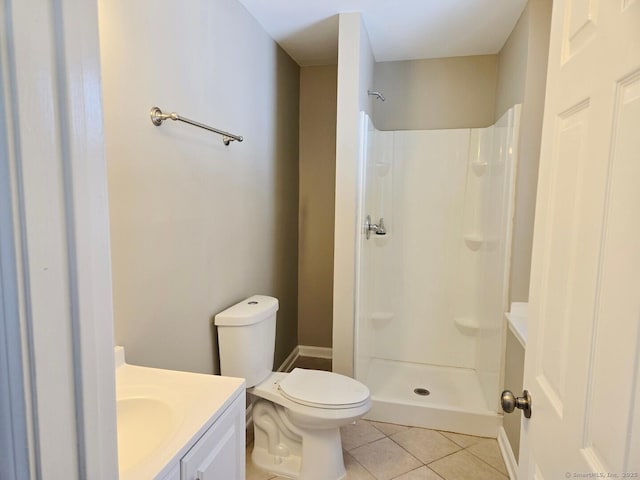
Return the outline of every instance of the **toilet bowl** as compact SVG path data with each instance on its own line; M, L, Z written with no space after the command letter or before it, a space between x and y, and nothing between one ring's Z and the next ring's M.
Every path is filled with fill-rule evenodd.
M290 373L272 373L267 379L247 392L256 397L253 409L254 437L253 462L262 469L293 478L305 480L337 480L346 476L342 452L340 427L347 425L362 417L371 408L369 390L359 382L336 373L309 370L295 369ZM328 388L317 395L324 387Z
M252 417L254 425L254 446L251 457L254 464L263 469L281 476L302 480L340 480L346 477L339 427L352 423L367 413L371 406L370 393L366 386L353 379L336 373L295 368L291 373L272 372L275 332L275 320L278 304L275 298L256 295L245 300L216 315L215 320L218 330L221 370L222 375L239 376L247 378L248 392L252 400Z

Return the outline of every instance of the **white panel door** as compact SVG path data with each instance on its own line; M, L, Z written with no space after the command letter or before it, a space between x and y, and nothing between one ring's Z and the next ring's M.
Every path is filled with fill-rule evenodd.
M638 478L640 474L640 0L554 0L531 279L531 326L525 361L525 385L534 399L532 419L523 421L520 478L552 479L577 478L591 472L610 478Z

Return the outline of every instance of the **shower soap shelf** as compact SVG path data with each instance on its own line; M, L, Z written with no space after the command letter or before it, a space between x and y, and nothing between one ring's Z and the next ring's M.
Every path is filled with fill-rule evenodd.
M471 161L471 166L473 171L478 177L483 176L486 171L488 164L488 162L473 161L472 163Z
M387 322L393 320L394 316L395 315L391 312L373 312L371 315L371 320L374 322Z
M477 251L481 247L484 242L484 238L479 234L465 234L464 239L465 243L470 250Z
M473 335L477 334L478 329L480 328L478 322L475 318L466 316L468 317L455 317L454 322L459 329L460 329L462 333L469 335Z
M488 166L488 162L484 162L474 161L475 162L471 162L472 169L475 174L479 177L484 175Z

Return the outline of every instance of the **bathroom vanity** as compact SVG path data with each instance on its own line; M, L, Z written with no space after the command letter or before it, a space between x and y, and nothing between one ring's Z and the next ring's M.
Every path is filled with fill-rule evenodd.
M129 365L124 362L124 350L116 346L116 391L118 422L118 451L120 480L146 479L163 480L205 480L210 478L245 479L245 379L166 370Z

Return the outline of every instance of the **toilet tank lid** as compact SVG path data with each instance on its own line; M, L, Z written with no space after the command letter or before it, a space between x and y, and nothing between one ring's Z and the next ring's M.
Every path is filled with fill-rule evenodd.
M279 306L278 299L269 296L259 295L254 295L238 303L215 315L214 321L216 326L239 326L255 324L269 317L277 312Z

